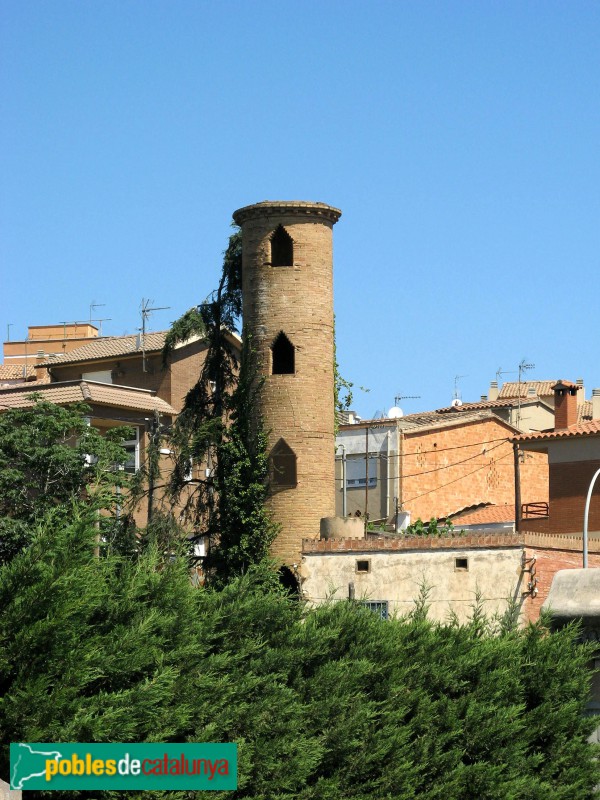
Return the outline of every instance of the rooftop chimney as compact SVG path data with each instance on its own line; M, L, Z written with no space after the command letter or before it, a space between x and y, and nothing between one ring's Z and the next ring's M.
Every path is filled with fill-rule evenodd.
M584 382L583 378L576 378L576 386L580 387L577 396L577 404L580 405L585 401L585 395Z
M555 409L555 430L561 430L577 423L577 392L582 387L569 381L565 381L559 380L552 388L554 393Z
M600 388L596 388L592 390L592 420L600 419Z
M494 401L498 399L499 392L498 385L498 381L491 381L488 396L490 401Z

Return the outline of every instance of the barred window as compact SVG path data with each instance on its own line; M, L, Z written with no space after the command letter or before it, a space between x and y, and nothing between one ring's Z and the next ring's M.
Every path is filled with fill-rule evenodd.
M361 603L361 605L374 613L378 614L384 621L388 619L388 601L367 601Z

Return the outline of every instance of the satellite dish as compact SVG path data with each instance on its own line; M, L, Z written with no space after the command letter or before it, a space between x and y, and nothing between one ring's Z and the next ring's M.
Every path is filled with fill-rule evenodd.
M451 403L451 406L455 408L462 406L463 403L461 399L459 398L454 398Z
M403 412L401 408L397 406L393 406L395 407L390 408L387 414L387 417L391 419L399 418L403 417Z

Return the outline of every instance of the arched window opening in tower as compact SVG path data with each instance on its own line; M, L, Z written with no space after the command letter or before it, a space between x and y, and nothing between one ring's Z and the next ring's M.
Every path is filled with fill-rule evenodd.
M288 266L293 266L293 240L281 224L275 231L271 238L271 264L273 267Z
M292 488L297 485L297 461L295 453L283 439L279 439L273 448L271 452L269 460L270 464L270 484L273 489Z
M272 374L276 375L281 374L295 374L295 350L294 346L283 332L280 332L272 346Z

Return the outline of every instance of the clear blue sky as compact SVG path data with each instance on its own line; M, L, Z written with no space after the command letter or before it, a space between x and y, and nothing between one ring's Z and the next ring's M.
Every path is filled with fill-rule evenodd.
M174 0L4 0L0 6L0 335L23 339L28 325L88 318L90 302L104 303L105 334L135 332L142 296L171 309L154 314L151 328L159 330L206 296L216 284L233 209L265 199L316 199L342 208L343 216L335 228L335 296L339 358L344 376L371 390L357 393L354 406L365 417L392 406L395 395L420 395L422 399L400 401L406 413L449 404L456 374L465 402L485 393L498 368L514 371L524 356L536 365L532 378L584 378L587 390L600 385L598 350L600 307L600 3L583 1L421 2Z

